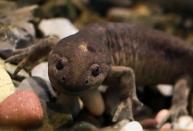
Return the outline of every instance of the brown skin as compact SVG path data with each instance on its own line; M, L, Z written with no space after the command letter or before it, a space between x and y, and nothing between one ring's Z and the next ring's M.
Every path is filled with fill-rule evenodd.
M49 55L49 76L53 87L58 94L69 95L74 98L75 102L79 97L82 99L85 106L89 111L95 115L101 115L106 110L110 115L114 116L113 121L120 119L122 111L129 109L127 119L132 119L131 107L133 102L141 103L137 100L135 82L136 81L137 86L150 85L154 85L160 83L167 83L174 84L177 79L184 75L192 76L193 72L193 47L182 40L165 33L142 27L138 25L123 23L106 23L104 24L95 24L88 26L81 30L76 34L63 39L55 46L51 45L54 47ZM97 87L102 84L105 84L109 86L104 98L102 98L100 92L98 92ZM8 61L15 60L10 58ZM72 101L70 98L67 102Z
M75 94L91 88L96 88L100 85L101 85L104 80L108 74L109 70L110 61L107 47L103 46L104 44L101 40L85 38L84 37L83 33L79 33L78 35L74 35L64 39L59 42L53 49L49 56L48 62L49 64L49 77L51 78L51 82L54 86L58 84L60 90L66 92L75 93ZM93 42L94 41L101 44L101 45L102 46L89 44ZM95 75L93 73L97 72L98 68L100 73Z

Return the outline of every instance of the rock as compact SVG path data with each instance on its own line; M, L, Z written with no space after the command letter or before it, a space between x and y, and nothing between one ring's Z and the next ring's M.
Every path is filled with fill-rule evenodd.
M5 63L5 69L12 75L13 75L15 70L16 70L17 66L13 64L7 63ZM30 76L29 75L23 68L21 71L20 69L20 71L17 75L17 79L22 79Z
M70 114L74 117L77 117L82 109L80 99L77 99L71 95L69 95L61 93L61 94L56 97L55 101L51 102L47 102L47 110L50 110L54 112L59 112L63 113Z
M142 4L140 5L140 4L133 7L134 8L120 7L115 7L110 9L107 13L107 17L112 20L116 20L129 21L135 22L140 23L138 22L147 23L149 26L151 22L148 24L147 22L151 20L150 16L153 11L147 6ZM156 13L155 10L154 13ZM138 21L141 20L143 21Z
M48 115L50 123L52 123L53 128L56 129L64 128L64 126L69 125L73 123L73 118L71 114L67 114L58 112L50 111L49 109Z
M193 126L191 125L193 125L193 121L192 117L188 116L181 116L175 124L174 122L174 129L176 129L180 130L178 129L183 130L193 130Z
M102 131L143 131L143 129L140 123L136 121L130 121L126 119L120 121L114 125L100 129Z
M12 25L13 28L13 26L17 27L21 27L22 28L26 26L22 24L26 23L30 23L28 22L33 19L33 12L36 8L37 9L38 6L36 5L31 5L29 6L25 6L18 8L14 8L11 10L7 10L7 11L2 13L2 16L5 16L2 18L4 18L1 22L1 23L8 24Z
M4 50L0 50L0 58L5 59L9 57L13 54L13 50L11 49L2 49ZM4 46L3 45L3 47L4 47Z
M160 129L160 131L171 131L172 127L173 126L169 123L167 123L163 125Z
M99 91L103 93L107 91L108 87L109 86L104 85L100 85L98 88Z
M33 68L31 72L31 76L34 76L39 77L43 79L48 82L50 82L48 75L48 62L43 62L39 64Z
M143 131L143 129L140 123L136 121L131 121L133 122L129 122L123 126L122 127L121 129L120 127L120 131Z
M187 129L192 130L193 130L193 122L191 122L187 127Z
M160 84L158 85L157 86L158 91L159 90L162 95L167 96L172 96L173 90L173 86L172 85Z
M149 128L153 129L151 128L156 128L156 127L158 123L155 119L150 118L146 118L148 119L145 119L140 122L143 127L147 129L151 129Z
M54 100L56 95L51 86L50 83L46 82L46 81L39 77L29 77L25 79L20 83L21 84L17 87L20 89L32 89L40 99L46 102L49 102Z
M33 42L35 35L34 37L35 30L32 24L28 23L21 23L23 24L23 28L11 25L0 25L0 56L5 59L6 58L12 55L13 51L14 50L18 48L23 48L28 46L32 44L32 40Z
M82 122L77 124L73 127L71 127L73 128L69 130L78 131L99 131L99 129L98 129L93 125L89 123L85 122Z
M38 6L32 5L34 6L27 6L22 8L10 10L5 13L2 14L2 15L4 19L0 19L1 20L0 23L0 42L3 43L4 46L1 45L1 49L2 51L2 47L4 47L4 49L10 49L10 47L14 48L25 47L30 44L33 38L35 38L35 30L33 24L29 23L29 20L32 20L33 17L32 12Z
M25 79L24 79L18 87L18 89L32 89L41 100L45 108L49 117L51 114L51 120L54 125L52 126L57 127L62 126L62 124L65 124L68 119L69 121L69 117L66 115L70 114L74 116L73 117L77 116L80 110L80 103L77 103L80 101L74 102L71 98L69 103L65 103L66 98L64 98L56 97L56 95L51 86L50 83L47 82L41 78L37 77L29 77ZM56 123L59 122L61 123Z
M16 9L16 3L15 2L7 1L0 1L0 8L1 10L0 15L3 15L7 13L5 12L9 12L11 10ZM0 18L0 22L1 20L2 19L4 18Z
M29 22L33 17L32 11L38 7L35 5L31 5L33 6L28 6L16 9L17 8L10 9L12 10L7 10L0 13L0 53L0 57L5 58L3 59L7 58L12 55L14 49L27 47L27 46L31 45L35 37L35 29L33 24ZM2 3L0 1L0 9Z
M161 110L157 113L157 114L155 118L158 124L160 124L169 113L169 110L167 109L163 109Z
M26 23L21 23L23 24L19 26L23 26L21 27L17 26L19 27L11 28L10 30L13 36L11 37L15 37L14 43L11 44L15 44L14 47L14 48L18 49L16 48L23 48L28 46L32 44L31 40L32 41L33 41L35 37L35 29L33 25L33 24L25 22Z
M68 19L62 18L55 18L53 19L47 19L47 20L45 19L41 21L39 25L39 29L42 31L45 36L54 35L58 36L61 39L76 33L78 32L78 29L72 25L72 24Z
M107 11L113 7L129 7L134 3L136 2L133 0L88 0L89 4L89 6L93 7L91 8L97 11L97 13L100 13L100 15L105 15Z
M9 96L1 103L0 104L0 125L11 126L31 127L31 126L33 127L41 124L41 123L43 119L43 111L40 102L38 98L33 91L29 90L17 90L15 93Z
M4 100L7 96L11 95L15 90L15 88L11 79L9 75L4 68L4 64L2 60L0 58L0 102Z

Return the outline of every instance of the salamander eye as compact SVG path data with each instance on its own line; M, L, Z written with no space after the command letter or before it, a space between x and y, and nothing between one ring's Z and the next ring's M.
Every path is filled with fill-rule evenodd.
M91 73L94 77L98 76L101 72L100 66L96 64L92 65Z
M56 69L58 70L62 70L64 68L65 64L63 60L61 59L57 61L56 64Z

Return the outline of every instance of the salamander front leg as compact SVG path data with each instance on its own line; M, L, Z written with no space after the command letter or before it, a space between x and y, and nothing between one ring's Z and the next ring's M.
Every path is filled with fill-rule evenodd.
M50 36L42 39L37 40L33 43L36 43L31 45L31 46L21 49L16 49L13 54L14 55L10 57L4 62L17 63L19 64L14 72L13 76L16 76L19 71L27 66L36 64L40 58L47 57L53 46L57 43L59 39L58 38L54 36Z
M113 100L114 98L113 102L111 102L114 107L110 108L110 107L108 108L113 111L110 113L114 115L113 116L112 121L115 122L122 119L127 119L131 120L135 119L133 117L132 107L133 109L133 103L135 103L141 106L142 105L143 105L139 100L137 96L136 91L135 77L133 69L123 66L112 66L110 75L111 79L117 79L117 85L115 84L107 90L107 92L106 96L110 98L108 99L107 97L107 105L111 105L109 104L112 98ZM124 115L125 114L127 115Z

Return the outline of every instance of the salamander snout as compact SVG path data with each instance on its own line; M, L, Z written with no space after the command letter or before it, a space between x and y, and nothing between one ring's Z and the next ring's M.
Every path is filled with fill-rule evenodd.
M106 76L107 70L105 65L104 64L100 64L94 63L96 64L92 64L85 73L84 78L83 76L84 80L84 86L87 87L91 87L98 86L103 81Z

